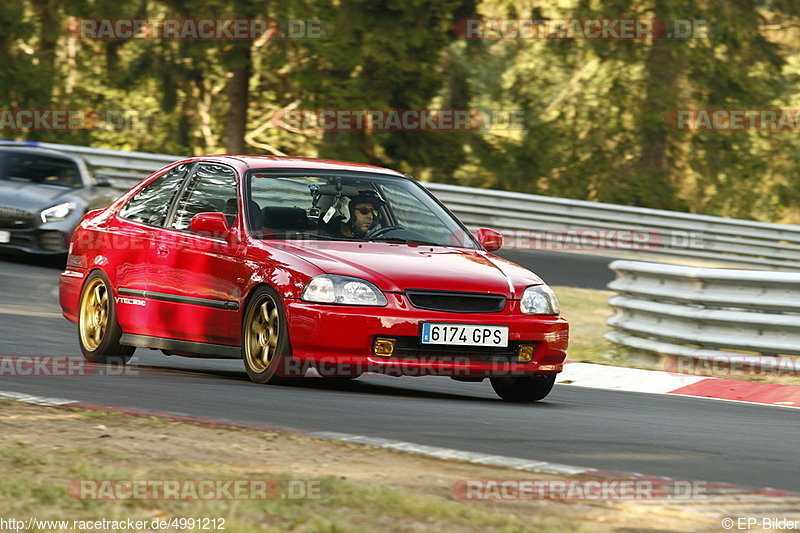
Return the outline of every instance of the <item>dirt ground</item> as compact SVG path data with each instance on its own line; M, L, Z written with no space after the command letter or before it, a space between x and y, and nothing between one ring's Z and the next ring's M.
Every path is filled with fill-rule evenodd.
M332 477L364 487L385 487L436 501L454 501L453 486L457 481L467 479L555 479L563 477L443 460L359 445L313 438L297 434L233 428L115 413L84 411L62 407L45 407L5 401L0 406L0 427L4 447L20 447L41 458L69 455L73 452L92 455L92 450L116 450L121 456L110 458L115 468L124 467L129 471L145 473L153 465L179 465L188 472L187 478L203 473L210 477L243 478L255 476L286 475L300 479ZM466 501L458 505L475 506L492 513L512 514L530 521L569 520L587 531L650 532L719 531L719 518L665 504L597 503L552 501L490 502ZM0 503L0 516L9 513L3 510L4 504Z

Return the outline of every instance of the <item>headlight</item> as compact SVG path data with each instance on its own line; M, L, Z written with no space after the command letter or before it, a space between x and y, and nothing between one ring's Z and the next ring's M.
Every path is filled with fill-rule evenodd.
M385 306L388 302L382 291L372 284L364 280L347 276L325 274L314 277L305 288L302 297L303 301L322 303L330 303L346 305Z
M558 302L554 292L547 285L539 285L526 288L520 302L522 312L526 314L553 315L558 315L560 311Z
M49 208L41 212L41 219L43 223L61 220L65 219L76 206L73 202L60 204Z

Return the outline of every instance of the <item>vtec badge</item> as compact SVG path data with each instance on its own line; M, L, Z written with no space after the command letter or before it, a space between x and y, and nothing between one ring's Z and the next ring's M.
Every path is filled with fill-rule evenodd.
M125 304L142 306L146 306L146 301L144 300L131 298L121 297L115 297L115 302L118 304Z

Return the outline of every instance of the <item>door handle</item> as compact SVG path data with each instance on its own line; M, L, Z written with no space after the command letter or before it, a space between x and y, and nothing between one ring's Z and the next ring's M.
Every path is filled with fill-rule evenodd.
M166 247L162 246L158 246L156 250L157 255L168 255L169 253L169 249Z

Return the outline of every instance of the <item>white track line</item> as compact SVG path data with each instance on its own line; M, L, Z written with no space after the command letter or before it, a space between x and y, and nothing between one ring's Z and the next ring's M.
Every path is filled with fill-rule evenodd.
M420 455L450 460L455 460L477 464L508 467L523 470L557 474L576 475L597 471L597 469L592 468L503 456L486 454L417 444L409 442L334 432L314 432L305 434L314 437L360 444Z
M39 405L54 406L68 405L70 404L79 403L79 401L59 398L52 398L36 396L22 393L6 391L0 391L0 398L12 399L17 401Z

